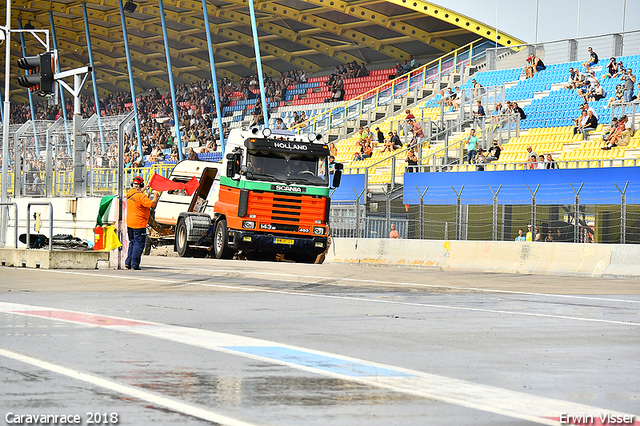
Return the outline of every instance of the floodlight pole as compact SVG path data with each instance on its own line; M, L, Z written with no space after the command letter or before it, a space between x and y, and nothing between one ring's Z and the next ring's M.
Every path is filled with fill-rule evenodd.
M9 147L10 98L10 47L11 41L10 37L11 33L10 27L11 23L11 1L6 1L6 20L4 29L5 33L5 76L4 80L5 84L3 115L3 136L2 159L1 184L1 196L0 201L4 203L8 202L8 181ZM3 206L1 211L0 236L0 243L4 246L6 242L6 232L8 225L8 206ZM15 218L16 222L17 225L17 218Z
M252 31L258 76L263 114L264 126L265 128L269 128L267 105L262 66L260 52L255 14L253 0L249 0L250 20L251 18Z
M8 202L8 181L9 137L10 107L10 47L11 41L10 37L11 13L11 1L6 1L6 18L4 30L5 32L5 76L4 80L5 86L3 109L4 116L3 119L3 141L2 156L1 189L1 202ZM3 206L2 213L2 225L0 229L2 229L2 242L4 242L7 216L6 213L8 208Z
M202 0L206 35L208 44L208 50L211 70L212 78L212 84L214 92L217 119L220 142L223 158L225 153L225 143L221 109L219 92L217 80L215 63L214 59L208 13L206 0Z
M182 162L184 154L181 139L179 120L179 113L177 105L175 87L173 78L171 58L169 46L163 1L164 0L159 0L159 8L160 10L163 38L167 63L168 76L169 80L172 103L175 125L175 143L177 143L178 151L178 160Z
M91 73L92 77L94 97L95 110L97 115L100 136L101 142L101 148L104 154L106 153L105 144L102 125L101 120L101 114L98 91L97 86L97 80L95 72L91 40L88 19L86 3L84 2L82 3L83 11L83 17L85 29L87 44L89 60L89 64L92 69Z

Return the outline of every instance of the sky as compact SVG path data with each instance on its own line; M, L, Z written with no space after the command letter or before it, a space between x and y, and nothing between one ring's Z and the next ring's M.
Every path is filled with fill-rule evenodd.
M619 32L623 31L623 11L626 3L624 31L640 30L640 1L636 0L493 0L430 0L434 3L470 17L492 26L498 25L498 30L529 43L536 43L536 9L538 5L538 43L562 39Z

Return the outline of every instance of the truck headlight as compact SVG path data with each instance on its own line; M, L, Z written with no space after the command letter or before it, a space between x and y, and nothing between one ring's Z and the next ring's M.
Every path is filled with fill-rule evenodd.
M326 229L322 227L314 227L313 230L313 234L316 235L325 235L326 231Z
M242 227L245 229L254 229L255 227L255 221L243 221L242 223Z

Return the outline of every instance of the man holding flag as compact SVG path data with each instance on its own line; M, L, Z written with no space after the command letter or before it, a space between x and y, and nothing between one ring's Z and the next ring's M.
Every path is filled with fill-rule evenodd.
M146 229L151 209L157 206L161 192L156 192L152 201L142 190L144 187L144 179L138 175L132 179L132 187L127 194L127 231L129 242L128 255L125 261L125 267L128 269L140 270L141 257L146 243Z

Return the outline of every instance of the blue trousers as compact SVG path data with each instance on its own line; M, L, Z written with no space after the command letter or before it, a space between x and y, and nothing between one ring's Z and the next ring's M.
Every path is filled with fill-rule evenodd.
M476 163L475 162L476 152L475 148L474 150L468 150L467 154L468 164Z
M125 261L125 266L128 266L132 269L139 269L140 267L141 257L143 253L146 241L146 228L133 228L127 227L128 238L129 240L128 255Z

